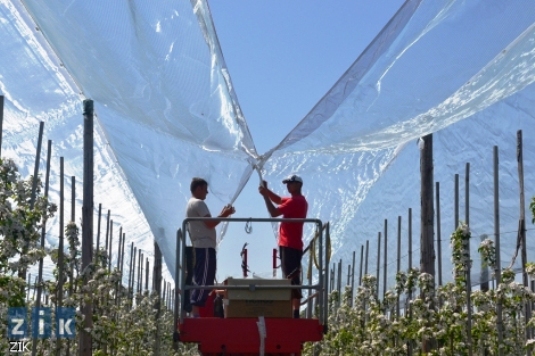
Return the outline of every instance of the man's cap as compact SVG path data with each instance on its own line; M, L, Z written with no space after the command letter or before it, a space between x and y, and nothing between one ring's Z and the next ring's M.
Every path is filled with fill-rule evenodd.
M292 182L296 182L303 183L303 181L301 177L297 175L294 174L286 178L281 182L284 184L286 184Z

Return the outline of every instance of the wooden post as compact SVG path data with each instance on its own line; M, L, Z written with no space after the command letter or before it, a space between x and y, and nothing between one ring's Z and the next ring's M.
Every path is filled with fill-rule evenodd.
M97 237L96 248L95 250L97 254L96 253L96 257L98 260L98 255L100 244L100 240L101 222L102 205L103 204L99 203L98 215L97 230Z
M43 273L43 260L42 256L39 260L38 274L37 279L37 296L35 299L35 307L41 307L42 291L42 285L43 281L42 277ZM44 196L48 199L50 170L51 162L52 141L48 139L47 161L45 181ZM40 247L44 250L45 246L46 226L47 219L44 217L41 233ZM37 340L32 341L32 356L35 356L37 351ZM1 97L0 101L2 101L4 97Z
M163 291L161 296L163 303L163 307L166 308L166 293L167 283L164 279L163 282Z
M519 181L519 193L520 191L519 201L520 205L519 238L521 245L522 276L524 287L529 288L529 279L526 269L526 264L528 263L527 256L527 250L525 216L525 196L524 179L523 156L523 147L522 130L517 130L517 158ZM530 303L525 303L525 322L526 326L531 318L531 307ZM531 327L526 327L526 338L527 340L531 339Z
M437 227L436 225L437 237L437 254L438 276L438 286L442 286L443 282L442 281L442 263L441 240L441 229L440 206L440 183L436 181L436 219Z
M330 222L328 222L324 225L325 233L325 246L323 246L323 239L319 239L319 246L320 254L319 259L320 269L325 268L323 275L320 272L320 280L324 287L322 293L320 290L321 297L318 301L322 307L320 307L320 313L319 317L322 321L324 326L324 332L327 332L328 318L329 313L328 306L328 296L326 292L327 290L326 286L328 285L329 281L329 277L330 253L329 249L330 243ZM323 264L323 257L325 257L325 264ZM326 254L323 256L322 252ZM323 281L321 280L323 276Z
M412 268L412 208L409 208L408 211L408 260L408 269L411 270Z
M480 290L485 292L489 290L489 271L488 267L484 262L482 258L481 263L480 286ZM483 241L487 239L488 235L484 234L480 236L480 240Z
M137 291L138 289L138 294L141 294L142 278L142 267L143 255L141 251L141 249L139 249L138 252L138 284Z
M380 278L380 265L381 253L380 255L381 249L381 232L378 232L378 244L377 263L377 299L379 299L379 294L381 293L379 292L380 286L380 282L379 284Z
M388 261L387 256L388 246L387 242L388 236L387 219L385 219L384 222L384 258L383 267L384 265L383 274L383 300L385 296L387 289L387 263Z
M412 267L412 208L409 208L408 211L408 268L409 272L411 271ZM412 300L412 288L408 293L408 301ZM411 346L409 343L409 350ZM405 304L408 305L408 303Z
M160 352L159 343L160 345L159 337L160 329L159 324L160 326L159 320L161 309L160 295L161 290L162 274L162 257L161 252L158 245L156 241L154 242L155 252L154 273L153 290L158 297L155 303L155 321L157 326L154 346L154 350L153 352L155 356L159 356Z
M364 253L364 245L361 245L360 263L359 274L359 286L361 286L362 282L363 265Z
M338 268L337 273L338 271L337 278L337 285L336 283L338 294L338 306L340 306L340 304L342 296L341 284L342 276L342 259L340 259L338 264Z
M472 347L472 339L471 335L472 321L472 316L471 293L472 290L471 285L471 267L470 248L470 244L469 240L465 240L465 251L469 262L466 269L467 293L467 328L468 350L468 355L471 356L473 352ZM467 226L470 228L469 211L470 204L469 203L469 183L470 163L466 163L465 184L465 218Z
M90 264L92 260L93 238L93 180L94 176L93 171L93 100L84 100L84 176L82 230L82 274ZM83 330L79 330L79 356L88 356L92 355L92 340L91 333L84 330L87 329L92 330L93 326L92 320L93 318L91 297L82 305L82 313L85 317L83 324ZM88 283L91 277L90 275L84 273L84 284Z
M107 255L108 253L109 235L111 212L112 211L108 210L107 217L107 222L105 239L105 243L104 250L106 254ZM106 263L101 267L105 267L104 268L107 266L107 262L109 258L109 256L106 256L106 260L105 258Z
M494 176L494 224L496 264L495 265L496 289L500 288L501 280L501 258L500 235L499 190L499 162L498 147L494 146L493 154ZM497 317L498 345L503 345L503 325L502 302L501 298L498 298L496 307ZM498 346L498 355L503 356L503 349Z
M112 265L112 251L113 233L113 220L110 220L110 224L109 245L107 246L108 250L108 258L107 262L108 270L111 271Z
M132 259L133 259L132 266L132 270L130 271L132 275L131 281L131 285L129 287L131 291L131 296L129 297L133 298L135 295L135 288L134 290L135 284L135 279L136 263L137 247L134 247Z
M434 207L433 200L434 196L433 191L433 169L433 136L430 134L423 137L424 142L424 146L421 150L420 160L421 174L421 223L420 258L421 272L430 274L434 279L435 275L435 262L434 239ZM437 347L434 339L424 339L422 343L422 351L429 352Z
M68 293L69 297L73 296L74 292L74 271L75 265L74 260L71 260L68 270L69 284L69 289ZM75 190L75 176L71 176L71 217L70 221L75 222L75 195L76 197ZM70 351L69 348L70 341L68 341L67 352L67 356L69 356Z
M350 306L353 306L353 301L355 293L354 291L355 273L355 267L356 259L355 261L356 255L355 257L356 252L354 250L353 253L353 259L351 277L351 295Z
M146 260L145 277L145 286L144 290L148 292L149 288L148 286L149 278L149 260L147 256Z
M398 274L401 270L401 216L398 216L398 223L397 250L397 263L396 274ZM399 318L400 314L400 302L399 293L396 299L396 318Z
M329 291L332 292L334 288L335 279L335 275L336 265L337 264L333 263L333 267L331 271L329 272L331 273L330 278L330 287Z
M458 228L459 224L459 174L455 174L454 191L454 231Z
M75 222L75 214L76 196L76 180L75 176L71 176L71 221L74 222Z
M132 282L132 278L133 264L134 259L135 251L134 243L132 241L131 246L130 259L128 281L128 293L130 298L131 296L131 289L130 289Z
M120 267L121 283L122 281L122 279L124 267L124 263L125 247L125 234L123 231L122 237L123 235L122 242L120 260L121 260Z
M63 306L63 297L64 275L65 271L64 270L64 157L60 157L60 176L59 209L59 225L58 258L58 274L57 301L57 306L59 307Z
M364 274L365 276L368 275L368 270L369 252L369 240L366 240L365 257L365 267Z

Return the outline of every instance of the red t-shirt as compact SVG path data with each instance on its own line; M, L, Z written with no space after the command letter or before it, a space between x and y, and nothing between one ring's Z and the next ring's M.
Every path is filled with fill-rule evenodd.
M303 227L304 223L283 222L280 224L279 235L279 246L289 247L301 250L303 249ZM304 196L296 196L292 197L283 197L281 203L277 209L281 213L283 218L306 218L308 206L308 204Z

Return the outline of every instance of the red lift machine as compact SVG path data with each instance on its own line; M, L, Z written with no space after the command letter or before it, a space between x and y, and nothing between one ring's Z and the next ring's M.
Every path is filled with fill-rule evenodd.
M247 290L252 291L265 289L298 288L315 290L318 318L312 318L312 301L304 302L308 304L305 318L294 319L289 312L288 317L265 317L261 315L250 317L215 317L213 311L215 292L211 294L205 307L200 309L200 318L186 318L186 306L184 302L193 286L187 272L193 267L187 263L191 248L186 247L186 234L188 221L215 219L213 218L188 218L183 221L182 228L177 235L177 257L175 274L180 286L175 303L175 324L177 328L174 338L176 342L197 343L200 353L205 356L230 355L250 356L255 355L300 355L305 342L321 341L326 329L327 314L326 310L327 298L325 285L329 265L324 240L324 230L328 235L328 223L324 227L320 219L246 218L228 218L219 220L231 222L281 222L286 221L312 223L316 225L316 234L313 240L318 249L319 261L318 270L324 272L317 275L318 283L300 286L255 284L255 280L241 280L240 285L195 286L194 288L202 288L225 293L229 290ZM244 267L244 277L247 277L247 264L245 256L245 263L242 259L242 267ZM309 246L304 252L311 252L310 259L314 252ZM241 254L247 256L245 244ZM273 262L276 269L276 259L274 254Z

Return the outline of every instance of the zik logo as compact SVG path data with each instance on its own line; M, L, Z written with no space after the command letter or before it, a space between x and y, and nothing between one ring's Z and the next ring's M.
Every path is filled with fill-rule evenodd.
M22 340L18 340L16 341L9 341L10 346L9 351L11 353L17 353L28 352L30 351L26 342L27 341Z

